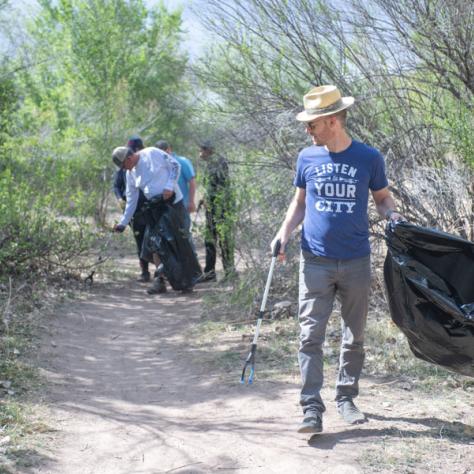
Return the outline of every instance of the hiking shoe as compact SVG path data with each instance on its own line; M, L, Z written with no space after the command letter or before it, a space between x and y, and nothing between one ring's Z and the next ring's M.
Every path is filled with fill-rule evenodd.
M153 284L151 288L147 290L148 295L158 294L162 294L167 292L166 285L165 281L163 277L159 277L154 279Z
M367 421L365 415L357 408L352 400L347 400L337 403L337 409L338 413L340 414L346 423L351 424L359 424L363 423Z
M188 287L190 288L186 288L182 290L181 291L182 294L189 294L193 293L193 287Z
M307 411L304 416L303 422L300 425L297 430L298 433L306 433L315 434L323 432L322 420L322 416L319 412L313 411Z
M198 284L206 282L215 281L217 280L215 271L208 271L210 272L205 272L203 273L196 279L195 284Z
M149 282L150 280L150 272L146 271L148 272L142 272L140 276L137 279L138 282Z

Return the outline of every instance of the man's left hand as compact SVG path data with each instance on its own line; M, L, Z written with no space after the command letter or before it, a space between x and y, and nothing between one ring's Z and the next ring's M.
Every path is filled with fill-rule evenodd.
M188 207L188 211L189 213L194 212L196 211L196 207L194 202L189 202Z
M397 212L392 210L388 212L386 217L388 221L392 223L401 222L405 222L407 221L404 216Z
M113 227L114 232L121 233L125 230L126 226L125 225L117 224Z

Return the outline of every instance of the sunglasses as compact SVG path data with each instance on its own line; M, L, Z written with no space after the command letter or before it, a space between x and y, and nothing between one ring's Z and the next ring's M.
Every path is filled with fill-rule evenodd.
M320 120L321 119L316 119L311 122L309 122L305 123L305 128L311 131L313 131L317 124L323 121L324 121L324 119Z

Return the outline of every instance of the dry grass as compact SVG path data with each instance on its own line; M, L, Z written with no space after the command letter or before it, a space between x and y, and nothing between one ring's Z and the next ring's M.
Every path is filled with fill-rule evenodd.
M384 299L380 296L372 298L366 332L366 354L364 374L381 378L392 377L401 377L423 390L429 391L440 386L448 390L453 387L472 388L474 384L472 379L454 373L416 358L411 352L405 337L393 323L384 304ZM254 295L254 310L248 310L249 299L240 302L233 288L217 287L215 291L205 298L205 306L202 318L203 322L196 330L198 344L211 341L220 345L221 351L216 352L215 364L222 358L226 360L230 358L238 365L238 353L241 361L245 357L252 339L258 311L258 300ZM298 373L296 361L299 330L296 313L290 318L279 320L264 319L261 329L258 344L259 376L277 377L289 375L293 376ZM328 324L324 349L325 359L328 363L337 364L341 334L340 329L339 306L336 302L335 308ZM226 354L226 347L233 355ZM269 301L268 307L275 303Z

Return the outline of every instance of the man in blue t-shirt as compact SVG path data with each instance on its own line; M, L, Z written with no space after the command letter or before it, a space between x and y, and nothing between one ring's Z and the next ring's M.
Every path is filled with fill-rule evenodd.
M190 213L196 211L195 200L196 183L195 176L195 172L192 164L190 160L184 157L176 155L172 150L171 145L165 140L159 140L154 146L164 151L171 155L177 160L181 167L180 175L178 180L178 184L183 195L183 203L187 211L186 224L190 231L191 225Z
M365 422L365 416L352 401L358 394L358 383L364 359L363 345L370 284L370 259L368 209L369 189L380 215L395 222L403 217L395 211L395 205L388 188L383 157L378 150L352 139L345 128L347 110L354 102L354 97L342 97L336 86L322 86L314 88L304 96L304 110L297 115L297 120L304 123L308 134L312 137L313 145L302 150L299 155L294 183L296 191L283 223L272 244L273 249L277 239L281 242L280 259L284 258L286 245L293 230L302 222L302 227L299 295L300 347L298 355L302 380L300 400L304 415L303 422L297 430L302 433L318 433L322 431L322 414L326 410L320 394L323 382L323 346L327 322L331 314L336 293L341 303L342 335L339 371L336 386L336 401L338 411L345 421L352 424Z

